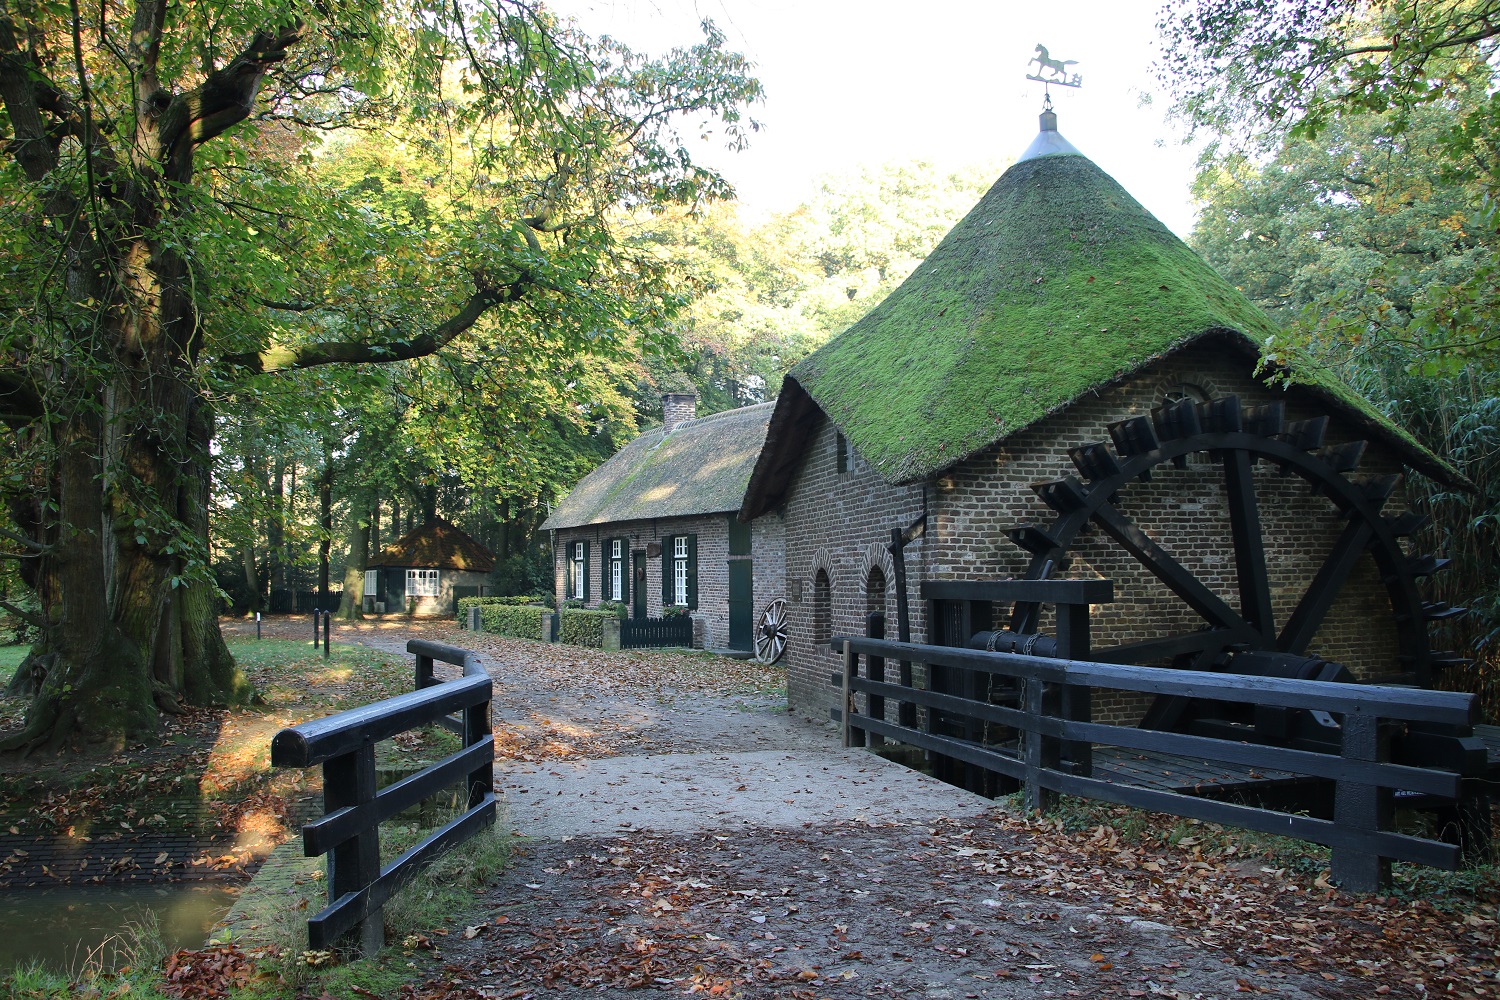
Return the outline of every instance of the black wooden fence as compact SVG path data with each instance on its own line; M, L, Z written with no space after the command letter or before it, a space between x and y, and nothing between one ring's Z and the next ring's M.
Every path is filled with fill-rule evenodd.
M691 647L693 639L693 621L688 615L660 618L628 618L621 622L621 645L623 649L674 647Z
M279 731L270 745L273 767L323 766L325 816L303 827L304 851L309 858L328 854L328 906L308 920L309 946L315 949L331 948L348 933L352 947L368 955L383 944L382 906L401 886L448 849L491 827L496 819L493 786L494 746L491 727L492 681L473 652L433 642L411 640L406 649L416 657L415 691ZM375 743L434 722L460 733L465 748L377 792ZM378 824L461 780L468 790L466 810L383 868L380 863ZM445 682L433 678L434 660L463 667L463 677Z
M1452 799L1459 795L1461 775L1450 771L1388 763L1393 723L1411 722L1467 727L1477 720L1477 698L1459 693L1121 665L840 636L834 643L844 654L842 721L846 746L865 746L868 735L898 741L1022 781L1028 808L1049 808L1059 792L1302 839L1332 847L1333 875L1350 891L1373 891L1388 880L1391 858L1452 870L1460 861L1458 846L1393 831L1393 789ZM1090 722L1088 691L1097 688L1328 712L1341 719L1341 755ZM1095 744L1273 769L1332 780L1335 811L1331 820L1107 781L1092 776L1091 753ZM918 688L903 676L898 683L885 678L885 660L906 661L1009 678L1022 690L1018 708ZM911 714L887 709L891 702L1011 728L1020 734L1013 748L918 729Z

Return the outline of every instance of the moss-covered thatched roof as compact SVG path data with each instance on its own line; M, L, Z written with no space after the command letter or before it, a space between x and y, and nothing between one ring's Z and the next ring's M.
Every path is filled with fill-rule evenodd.
M1063 143L1064 152L1047 152L1013 164L902 285L859 321L790 370L743 513L751 517L781 502L818 410L832 420L866 460L890 483L910 483L936 473L1080 398L1206 336L1225 336L1255 354L1274 328L1263 314L1090 160ZM1446 479L1453 471L1346 388L1318 384L1320 396L1394 446L1421 471Z
M745 489L761 449L774 403L765 403L678 422L667 435L659 427L642 433L582 480L554 510L542 527L546 529L737 511L743 503Z
M487 548L447 520L436 518L420 526L383 548L377 556L366 563L371 569L378 566L446 569L487 573L494 568L494 556Z

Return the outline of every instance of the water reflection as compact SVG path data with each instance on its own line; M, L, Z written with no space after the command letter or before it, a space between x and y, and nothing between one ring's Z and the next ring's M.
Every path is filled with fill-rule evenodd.
M0 895L0 974L35 961L55 970L76 971L91 963L112 970L125 960L120 950L132 937L132 928L154 928L169 950L202 947L211 926L225 915L238 893L237 887L180 883L171 885L119 886L12 891Z

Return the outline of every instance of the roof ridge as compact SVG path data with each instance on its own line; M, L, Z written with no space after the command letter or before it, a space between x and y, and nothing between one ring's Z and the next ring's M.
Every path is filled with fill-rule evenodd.
M747 413L760 409L774 407L775 403L774 398L773 400L731 408L713 413L680 421L674 425L673 433L680 428L688 426L696 426L706 422L710 422L737 415L742 416ZM660 426L652 429L659 430Z

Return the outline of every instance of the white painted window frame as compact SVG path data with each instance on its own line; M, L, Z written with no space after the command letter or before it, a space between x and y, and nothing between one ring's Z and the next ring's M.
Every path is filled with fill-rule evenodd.
M688 536L676 536L673 541L674 605L684 606L688 605Z
M410 598L438 597L440 588L440 571L435 569L408 569L406 573L406 596Z

